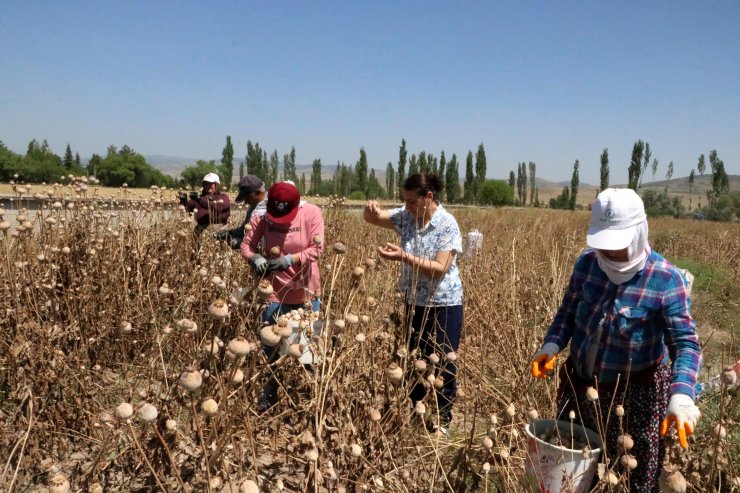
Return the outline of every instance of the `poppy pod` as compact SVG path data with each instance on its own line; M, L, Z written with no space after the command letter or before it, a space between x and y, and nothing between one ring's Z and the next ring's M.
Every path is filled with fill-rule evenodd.
M340 242L336 242L332 247L333 251L337 254L345 254L347 251L347 246Z
M70 493L70 484L67 478L62 474L55 474L50 480L48 489L49 493Z
M394 363L392 363L386 371L389 379L393 384L400 384L403 378L403 370L399 366Z
M274 291L271 283L267 280L261 280L258 288L258 292L261 297L266 298L273 294Z
M201 408L206 415L210 417L214 416L218 410L218 403L213 399L209 398L202 403Z
M368 412L369 417L372 422L377 422L381 420L381 415L380 411L376 408L370 408Z
M266 345L270 347L274 347L280 342L281 338L280 336L274 329L275 326L268 325L260 329L260 338L262 342Z
M209 304L208 313L213 317L219 320L221 320L228 316L229 312L227 303L224 300L218 299Z
M158 411L155 406L149 403L144 403L138 410L138 415L144 422L149 423L153 422L158 416Z
M231 340L228 345L228 349L237 356L244 356L248 354L252 349L251 344L247 340L240 336Z
M118 418L124 420L130 418L133 414L133 406L129 403L125 402L120 404L116 407L115 413Z
M351 313L348 313L345 317L345 321L350 324L353 325L358 323L359 321L359 316L355 314Z
M196 391L201 387L202 383L202 375L197 371L191 371L189 372L183 372L180 377L179 384L189 392L192 393Z

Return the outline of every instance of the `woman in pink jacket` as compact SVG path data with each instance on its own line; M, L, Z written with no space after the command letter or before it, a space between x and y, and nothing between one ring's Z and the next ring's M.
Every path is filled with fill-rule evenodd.
M278 182L269 189L265 215L253 217L250 222L251 230L247 232L241 246L242 257L249 261L257 273L271 281L274 293L267 299L268 306L261 316L264 323L275 322L278 316L298 308L305 308L307 304L315 311L319 311L320 279L318 260L323 251L324 237L324 224L321 210L315 205L301 201L298 189L291 182ZM262 389L258 405L259 411L264 411L276 402L277 384L274 374ZM262 347L271 363L277 360L279 355L276 347Z

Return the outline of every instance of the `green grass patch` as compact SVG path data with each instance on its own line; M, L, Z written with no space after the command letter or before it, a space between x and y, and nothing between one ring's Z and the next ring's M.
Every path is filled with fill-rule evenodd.
M706 263L689 259L676 259L672 262L681 269L686 269L694 275L694 289L700 290L712 295L713 290L722 289L728 286L730 282L730 277L727 271L716 266Z

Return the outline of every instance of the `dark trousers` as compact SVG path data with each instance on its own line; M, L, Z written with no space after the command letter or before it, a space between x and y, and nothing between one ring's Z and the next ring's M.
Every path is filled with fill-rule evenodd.
M440 357L439 368L434 368L444 380L444 384L441 389L436 389L436 395L440 415L447 418L451 417L451 409L455 399L457 390L456 376L457 372L457 362L447 360L444 355L458 350L462 330L463 314L463 305L430 307L422 306L406 305L405 319L411 331L409 339L409 352L417 349L422 357L429 363L429 356L434 352ZM417 383L413 388L410 395L413 402L421 400L426 396L427 390L422 383Z

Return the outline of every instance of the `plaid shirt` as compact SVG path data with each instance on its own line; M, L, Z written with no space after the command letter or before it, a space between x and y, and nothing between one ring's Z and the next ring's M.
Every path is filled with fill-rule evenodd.
M602 382L614 382L621 373L621 380L630 374L649 368L664 357L666 346L672 362L671 393L683 393L695 398L694 388L701 363L701 350L695 328L695 322L689 313L690 303L684 279L679 270L656 252L651 252L644 268L629 281L620 285L612 283L598 265L595 253L587 249L577 260L561 305L543 341L557 344L561 350L570 342L571 359L577 366L588 359L590 348L595 356L592 375Z

